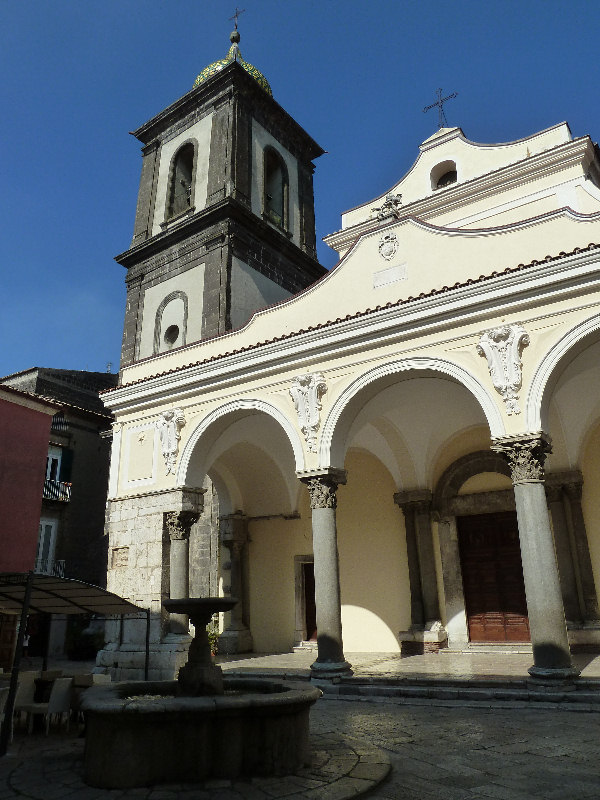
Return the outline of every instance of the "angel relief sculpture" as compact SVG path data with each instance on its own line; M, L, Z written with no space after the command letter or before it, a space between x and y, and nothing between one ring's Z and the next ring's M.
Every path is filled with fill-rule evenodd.
M522 384L522 372L521 355L523 348L529 344L530 339L524 328L518 324L501 326L490 330L481 336L477 349L478 354L487 358L489 371L494 387L502 397L509 415L521 413L518 399L518 393Z
M158 429L162 452L165 462L167 475L175 471L175 465L178 452L181 428L185 425L185 417L183 411L178 408L174 408L163 412L156 424Z

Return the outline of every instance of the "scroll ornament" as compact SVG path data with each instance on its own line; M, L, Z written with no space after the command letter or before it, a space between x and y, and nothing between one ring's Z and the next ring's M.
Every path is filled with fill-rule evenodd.
M320 423L321 399L327 390L326 382L323 375L319 373L301 375L295 378L290 389L290 394L293 400L298 417L301 430L305 438L310 452L316 453L317 433Z
M478 354L487 358L489 371L494 387L502 397L506 407L508 415L519 414L521 411L518 400L518 393L522 384L522 370L521 355L523 348L529 344L530 340L528 334L520 324L502 326L489 330L481 336L477 349Z
M162 452L165 462L167 475L175 471L175 467L179 446L181 428L185 425L185 417L183 412L180 408L175 408L162 413L156 424L159 434Z

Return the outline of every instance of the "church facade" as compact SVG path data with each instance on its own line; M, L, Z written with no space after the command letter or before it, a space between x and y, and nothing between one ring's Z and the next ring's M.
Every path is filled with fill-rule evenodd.
M230 652L280 652L316 640L315 677L350 674L349 652L418 652L532 644L534 680L571 680L571 650L600 647L600 624L596 586L600 578L600 317L600 156L589 137L573 138L566 123L508 144L484 145L469 141L459 128L442 128L422 144L413 167L380 198L343 213L341 229L325 238L341 259L329 273L316 263L312 169L322 150L273 99L264 76L241 58L236 31L228 57L202 72L193 90L135 132L143 145L143 166L132 247L118 259L127 269L128 291L120 385L102 397L115 416L107 524L109 539L108 589L152 610L150 676L171 678L189 643L186 620L166 613L164 598L220 593L238 598L237 607L222 620L221 649ZM98 663L123 678L139 674L143 664L144 626L112 624Z

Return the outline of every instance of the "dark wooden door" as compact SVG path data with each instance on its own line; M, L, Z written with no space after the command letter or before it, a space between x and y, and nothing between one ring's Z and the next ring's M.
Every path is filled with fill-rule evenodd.
M316 641L317 637L315 594L314 565L313 562L306 562L302 564L303 572L305 613L306 635L307 641Z
M457 519L460 552L466 610L470 640L474 642L528 642L530 638L516 512L464 516Z

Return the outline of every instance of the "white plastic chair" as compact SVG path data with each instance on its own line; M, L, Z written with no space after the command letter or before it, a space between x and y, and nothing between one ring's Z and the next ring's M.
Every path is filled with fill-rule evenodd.
M22 711L24 711L24 707L34 703L35 688L35 679L40 677L40 670L32 670L30 671L23 671L19 673L18 683L14 707L14 717L20 720Z
M45 732L48 736L50 721L52 715L60 715L61 720L66 715L66 728L68 731L71 706L71 691L72 677L57 678L52 687L48 703L32 703L23 707L22 710L26 711L28 720L28 733L31 733L33 728L33 719L35 715L43 714L45 719Z

